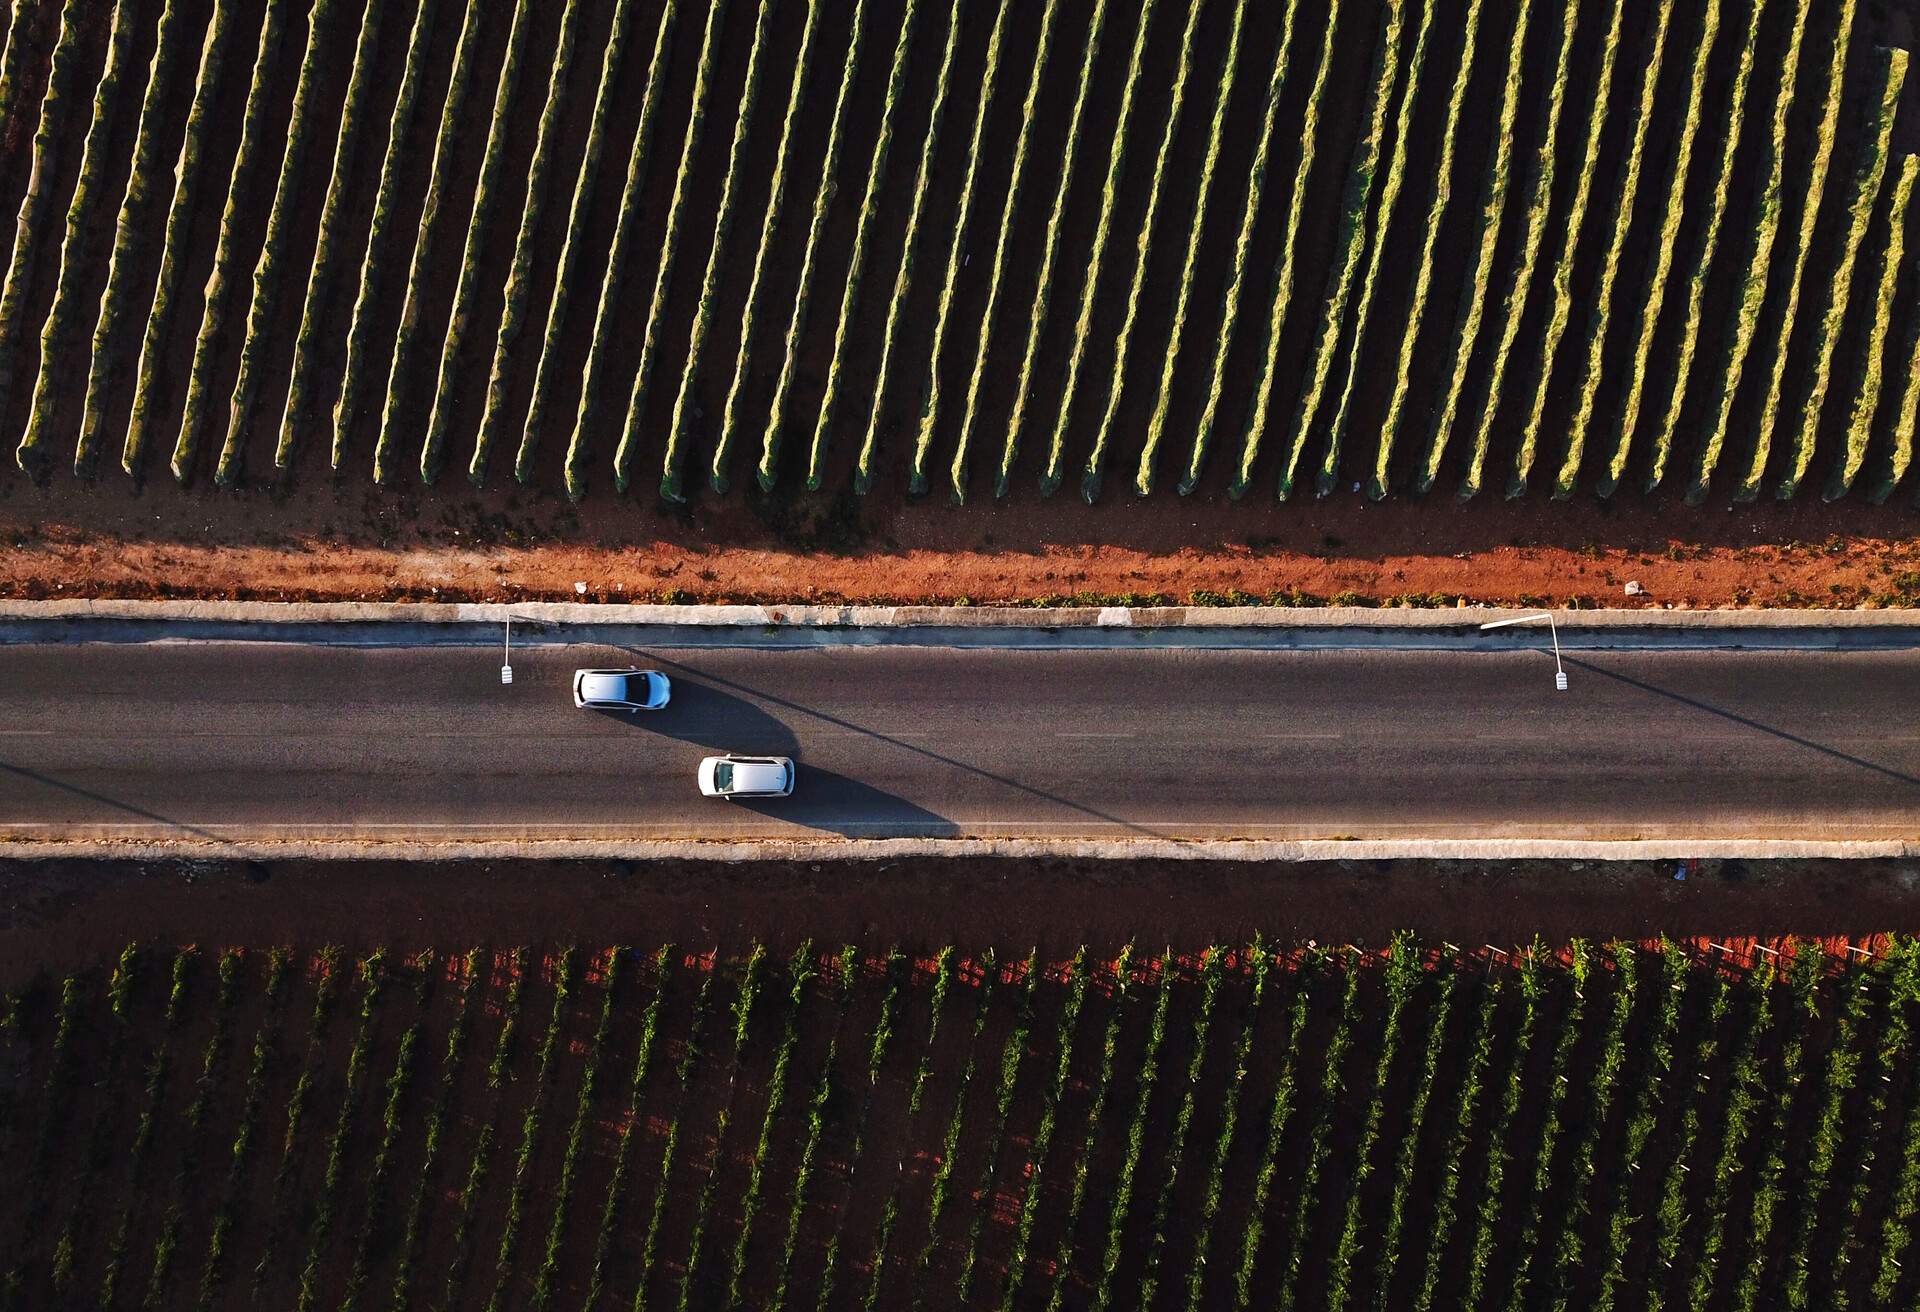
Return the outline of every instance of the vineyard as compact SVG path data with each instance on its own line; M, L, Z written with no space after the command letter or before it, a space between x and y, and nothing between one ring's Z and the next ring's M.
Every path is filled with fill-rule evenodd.
M28 475L260 485L328 475L418 487L458 477L571 495L653 488L675 503L703 485L978 497L1113 489L1289 498L1307 493L1611 495L1622 484L1679 497L1886 499L1907 486L1920 410L1920 285L1904 264L1917 158L1907 83L1911 12L1856 0L1141 0L554 0L13 0L0 56L0 213L15 213L0 295L0 434Z
M1418 943L1404 933L1380 948L1231 946L1058 959L801 943L792 953L578 948L419 954L137 948L63 978L45 976L7 998L0 1028L0 1162L13 1185L0 1209L9 1306L1014 1308L1911 1307L1919 1278L1907 1260L1920 1208L1920 945L1911 939L1585 943L1515 949Z

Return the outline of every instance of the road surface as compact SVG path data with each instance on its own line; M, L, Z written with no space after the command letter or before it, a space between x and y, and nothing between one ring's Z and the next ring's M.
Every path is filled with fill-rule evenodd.
M1547 651L1003 651L892 647L765 651L546 646L515 650L513 686L500 686L497 654L474 648L371 649L262 643L190 642L0 647L0 834L29 838L592 839L829 835L959 837L1884 839L1920 836L1920 652L1598 652L1569 656L1570 691L1556 694ZM726 751L794 755L800 784L791 799L739 805L699 797L693 775L702 755ZM661 667L675 680L672 706L657 714L616 717L572 708L567 685L576 665Z

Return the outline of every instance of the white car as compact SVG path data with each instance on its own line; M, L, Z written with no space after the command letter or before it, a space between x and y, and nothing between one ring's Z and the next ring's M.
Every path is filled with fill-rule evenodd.
M794 791L795 767L791 758L726 755L705 758L699 767L698 780L701 791L706 796L731 798L788 796Z
M621 711L651 711L666 708L670 699L670 680L660 672L630 668L623 670L576 670L573 681L573 697L575 707Z

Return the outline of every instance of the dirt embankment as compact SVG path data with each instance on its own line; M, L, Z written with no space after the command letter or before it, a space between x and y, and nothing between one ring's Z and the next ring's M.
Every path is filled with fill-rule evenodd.
M0 989L12 988L41 969L58 972L109 956L131 941L231 943L326 942L405 953L457 943L673 942L743 949L757 939L785 951L809 936L820 943L897 942L908 948L964 940L1022 956L1030 946L1063 958L1080 945L1110 953L1129 941L1189 948L1247 940L1383 943L1396 929L1414 929L1425 941L1504 945L1574 938L1853 936L1920 929L1920 867L1910 862L1702 862L1682 881L1668 862L1340 862L1250 865L1232 862L915 860L822 863L616 862L0 862Z
M253 599L576 599L608 600L997 602L1098 597L1116 599L1333 599L1450 604L1454 599L1663 606L1920 604L1920 542L1911 510L1802 502L1689 510L1664 497L1570 502L1432 499L1374 505L1354 496L1292 506L1212 497L1113 498L1091 507L1069 497L967 506L836 496L738 494L671 509L655 501L593 497L575 507L556 494L507 489L429 493L318 483L230 492L58 483L46 487L0 478L0 596L195 597ZM1646 590L1637 602L1624 594L1630 580Z

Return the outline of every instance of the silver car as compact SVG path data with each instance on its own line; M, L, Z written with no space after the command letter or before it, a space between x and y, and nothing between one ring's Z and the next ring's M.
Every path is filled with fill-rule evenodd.
M791 758L726 755L705 758L699 767L698 780L701 792L706 796L732 798L789 796L794 789L795 767Z
M631 668L622 670L576 670L573 681L573 698L576 707L620 711L653 711L665 708L669 704L671 688L669 678L660 672Z

